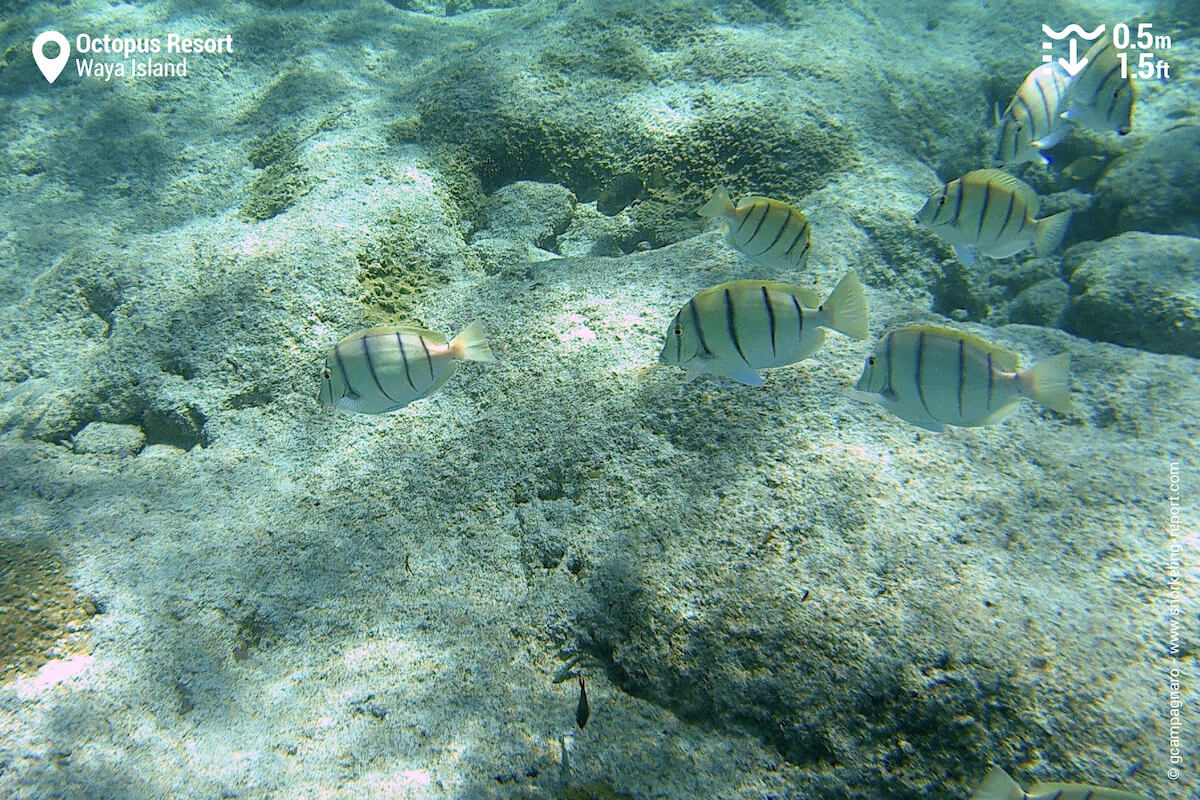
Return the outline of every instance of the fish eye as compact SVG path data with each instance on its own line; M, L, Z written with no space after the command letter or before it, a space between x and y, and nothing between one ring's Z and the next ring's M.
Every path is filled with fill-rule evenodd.
M946 195L942 195L939 199L939 206L944 206L945 202L946 204L947 199Z
M874 366L876 362L876 358L874 356L870 356L867 360L867 365L872 367Z
M677 324L674 328L674 335L678 337L682 336L683 331L681 325Z
M327 368L323 370L323 378L326 382L331 380L331 371Z

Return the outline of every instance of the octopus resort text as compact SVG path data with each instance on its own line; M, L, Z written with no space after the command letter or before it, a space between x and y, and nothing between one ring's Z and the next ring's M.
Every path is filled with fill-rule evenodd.
M186 77L188 68L188 55L203 54L232 53L231 35L218 38L183 37L177 34L169 34L165 37L116 38L112 37L93 38L84 34L76 38L76 52L83 54L114 54L121 56L121 60L111 61L89 56L75 58L75 65L79 77L97 78L107 81L124 78ZM157 58L159 54L176 57L172 59Z

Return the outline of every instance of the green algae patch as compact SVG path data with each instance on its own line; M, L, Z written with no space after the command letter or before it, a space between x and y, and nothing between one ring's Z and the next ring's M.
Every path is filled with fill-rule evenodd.
M246 221L257 222L272 218L286 210L311 189L311 182L304 167L296 157L293 149L267 165L251 184L249 196L239 209L239 216Z
M258 169L263 169L283 159L293 156L300 142L291 130L282 130L253 142L247 154L248 159L252 166Z
M358 266L357 280L363 290L358 300L365 307L367 319L376 322L420 322L414 310L428 291L445 283L444 264L447 249L442 239L443 233L433 231L410 213L397 212L386 224L381 235L369 242L355 255Z
M11 680L18 674L32 674L50 660L70 654L83 654L91 651L86 631L88 619L99 613L93 601L77 593L66 576L66 566L55 550L47 542L5 542L0 542L0 682Z

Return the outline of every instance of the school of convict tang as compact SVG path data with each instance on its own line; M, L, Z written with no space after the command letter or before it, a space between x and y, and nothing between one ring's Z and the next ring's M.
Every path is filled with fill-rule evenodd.
M1004 420L1026 398L1062 414L1072 414L1067 354L1058 354L1022 370L1015 354L962 331L934 325L906 325L884 332L867 357L860 377L848 396L877 405L905 422L939 433L948 426L987 426ZM868 337L868 311L862 283L851 269L823 301L809 288L774 280L736 280L703 289L684 303L668 324L658 361L685 370L689 380L708 373L752 386L764 385L760 371L791 365L817 354L829 329L858 341ZM322 404L346 411L375 414L394 412L436 390L451 377L459 360L488 361L493 357L478 321L450 341L435 332L407 326L377 327L353 333L335 344L326 355L319 398ZM999 145L993 162L1006 166L1048 159L1041 151L1061 142L1076 123L1123 135L1132 130L1133 83L1114 69L1117 59L1111 36L1105 34L1087 51L1088 65L1073 78L1052 63L1036 68L1026 77L1002 115L998 113ZM1059 246L1070 219L1069 211L1038 218L1038 197L1031 187L999 169L982 167L947 183L927 200L914 219L948 241L967 266L974 262L976 253L993 258L1009 257L1032 246L1040 256ZM720 218L725 241L750 261L765 268L799 271L806 265L812 243L811 227L803 212L782 201L755 195L734 202L722 187L697 211L701 216ZM972 796L972 800L1142 800L1137 794L1082 784L1042 783L1025 790L996 766ZM582 677L576 721L582 729L590 713Z
M1071 414L1067 355L1059 355L1021 371L1016 355L952 328L922 325L900 327L884 333L867 359L860 379L846 395L877 405L905 421L931 431L994 424L1011 415L1024 397L1063 414ZM684 369L690 379L706 374L730 378L746 385L763 386L761 371L797 363L819 352L828 329L857 340L868 336L868 315L863 286L850 270L823 302L815 292L795 284L772 280L737 280L701 290L683 305L669 323L659 361ZM459 360L486 361L492 358L482 327L475 322L449 342L439 333L402 325L371 328L352 333L331 347L325 358L319 400L322 405L350 412L377 414L395 412L437 390L451 377ZM994 164L1008 166L1049 159L1041 152L1064 140L1074 124L1123 135L1131 131L1135 88L1130 78L1122 74L1111 35L1105 32L1086 53L1086 66L1073 78L1054 62L1031 70L997 121L999 132ZM947 183L929 197L913 220L945 239L968 267L979 254L992 258L1008 257L1032 247L1041 256L1059 247L1070 221L1070 211L1039 218L1037 192L1014 176L995 168L979 168ZM720 187L697 213L720 220L726 243L763 268L799 271L806 265L812 245L812 229L804 213L781 200L754 195L735 201Z

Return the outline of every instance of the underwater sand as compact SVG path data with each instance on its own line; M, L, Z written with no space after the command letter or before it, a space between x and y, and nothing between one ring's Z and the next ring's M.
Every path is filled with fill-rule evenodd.
M1070 183L1060 169L1078 156L1170 152L1153 144L1200 109L1196 28L1185 4L1001 4L694 2L239 4L222 7L25 4L0 25L0 304L0 632L0 795L16 798L964 798L996 764L1022 783L1065 781L1117 786L1155 799L1196 797L1197 749L1186 737L1171 763L1172 675L1185 733L1198 719L1200 380L1195 343L1200 265L1160 255L1191 250L1200 201L1135 241L1179 274L1136 282L1140 307L1176 309L1132 347L1094 310L1084 338L1072 265L1116 239L1104 182ZM1072 135L1051 167L1025 170L1048 212L1076 207L1072 230L1058 252L965 266L911 217L941 182L983 165L993 146L991 112L1039 61L1041 22L1140 20L1173 34L1170 80L1143 82L1131 136ZM1076 413L1066 417L1028 403L1003 424L932 434L846 396L875 340L891 326L923 322L954 325L1019 354L1022 365L1068 351ZM761 390L656 364L668 320L692 294L724 281L751 277L795 281L824 295L853 267L868 287L870 341L831 335L814 359L766 373ZM402 319L451 335L480 319L498 360L462 365L443 389L391 416L334 415L316 404L317 377L325 350L356 328ZM32 36L45 29L127 36L232 36L235 54L189 58L187 77L43 80L29 55ZM787 198L810 217L814 246L805 275L768 274L736 253L694 211L717 185ZM577 727L577 672L586 675L590 717Z

